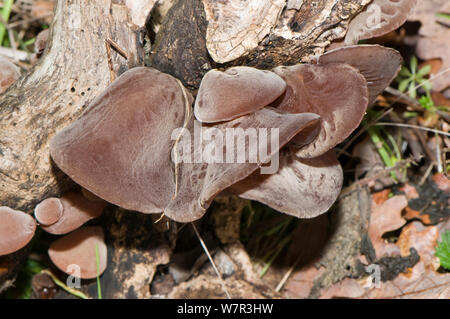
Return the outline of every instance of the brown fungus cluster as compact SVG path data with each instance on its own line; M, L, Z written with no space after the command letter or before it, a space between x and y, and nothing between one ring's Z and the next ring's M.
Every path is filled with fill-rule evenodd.
M312 218L327 211L339 195L343 180L342 169L332 148L347 138L360 123L367 108L394 78L403 60L397 51L375 45L355 45L358 40L382 35L397 28L405 21L416 0L375 0L351 20L344 43L335 43L331 47L347 45L327 52L317 59L317 63L278 67L270 71L246 67L234 67L224 71L212 70L205 75L195 100L177 79L151 68L134 68L124 73L93 101L79 119L57 134L50 144L51 156L61 170L82 186L82 193L68 193L58 198L48 198L35 207L35 220L27 213L0 206L0 256L11 254L27 246L34 236L37 226L54 235L64 235L51 245L48 252L51 260L62 272L85 279L94 278L106 269L108 252L101 227L82 225L101 215L107 201L127 209L147 213L163 213L174 221L189 222L201 218L216 195L223 191L229 191L241 197L259 201L281 212L301 218ZM278 130L277 143L272 143L272 132L265 142L252 143L250 137L239 150L221 143L217 136L226 136L228 129ZM241 152L257 161L228 163L197 160L198 154L211 147L237 159ZM7 60L0 57L0 94L19 78L20 70ZM49 33L48 29L38 36L34 50L39 57L44 52ZM279 169L268 175L262 171L274 158L278 158ZM211 135L208 141L193 142L189 137L197 135ZM191 162L177 159L191 154Z
M278 67L269 72L247 67L234 67L224 71L211 70L203 78L192 110L194 99L177 79L151 68L138 67L125 72L94 100L81 117L63 130L50 142L51 155L58 167L84 188L107 201L127 209L147 213L161 213L178 222L191 222L202 217L216 195L225 190L231 191L242 197L262 202L284 213L303 218L311 218L327 211L340 193L343 177L341 168L332 149L347 138L360 123L368 106L396 75L402 60L396 51L375 45L343 47L329 52L319 58L317 64L302 64ZM242 149L237 150L216 136L226 136L228 129L278 130L278 143L274 146L271 135L264 142L247 139ZM215 150L211 154L232 155L236 159L243 152L256 161L232 162L197 160L208 147ZM271 174L263 174L259 168L267 166L275 157L279 157L279 169ZM210 136L207 140L193 141L198 134Z
M24 212L5 207L0 207L0 256L11 254L27 246L32 240L38 226L45 231L54 235L65 235L52 243L48 251L50 260L62 271L69 275L83 279L90 279L102 274L106 268L107 260L107 249L104 239L102 227L90 226L82 226L89 221L100 216L107 203L86 191L83 192L71 192L64 194L59 198L53 197L45 199L34 208L34 217Z
M408 15L416 4L417 0L373 0L362 12L352 19L349 25L344 42L347 45L356 45L360 39L361 40L377 37L388 33L400 27L406 20Z

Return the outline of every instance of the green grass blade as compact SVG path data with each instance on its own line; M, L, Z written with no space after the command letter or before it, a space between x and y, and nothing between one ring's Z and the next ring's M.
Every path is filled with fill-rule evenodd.
M89 297L87 296L82 292L76 289L72 288L69 287L57 278L51 271L47 270L42 270L41 272L46 274L50 276L56 285L58 286L70 294L77 297L81 299L89 299Z
M14 3L14 0L4 0L3 3L3 8L0 13L2 17L2 19L6 22L8 22L11 12L13 3ZM0 46L2 45L6 34L6 26L1 23L0 24Z
M102 299L102 295L100 279L100 261L98 245L97 243L95 249L96 257L96 261L97 279L97 283L98 299Z
M437 17L446 19L450 20L450 14L444 13L437 13L436 15Z

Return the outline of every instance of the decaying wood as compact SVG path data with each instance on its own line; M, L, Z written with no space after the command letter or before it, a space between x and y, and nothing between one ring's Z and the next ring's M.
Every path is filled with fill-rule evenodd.
M128 10L122 5L116 4L109 0L72 0L58 2L49 42L45 54L34 68L4 94L0 98L0 205L31 212L35 205L44 198L59 194L69 183L52 163L49 154L48 144L53 135L74 120L97 94L109 85L110 77L104 40L109 37L126 50L131 58L127 61L114 51L112 55L115 72L121 72L127 69L129 64L134 65L139 63L139 53L135 27L129 20ZM0 273L0 286L13 275L17 267L11 267L17 263L10 261L2 261L10 266ZM13 258L9 255L4 260Z
M359 188L338 201L337 210L331 214L332 233L321 253L321 258L316 264L317 268L323 267L327 270L315 281L310 293L310 298L318 298L320 295L320 290L328 287L346 277L350 277L360 275L364 270L358 258L361 253L370 255L372 247L370 243L366 248L367 236L367 231L370 219L371 207L371 197L368 188Z
M0 205L31 212L35 205L44 198L60 194L64 190L73 186L68 178L58 170L49 157L48 142L57 132L77 118L83 110L110 82L110 73L104 40L110 38L129 54L128 61L112 49L112 58L115 72L119 74L130 67L143 63L142 50L139 45L137 28L131 21L128 10L121 0L58 0L47 48L39 63L0 98ZM198 88L201 78L210 68L237 65L248 65L264 69L311 60L315 54L322 53L331 40L344 37L349 20L371 0L314 0L308 1L266 0L280 9L277 19L271 18L264 20L267 24L261 32L252 31L246 32L245 28L254 28L246 19L242 25L236 25L234 30L239 36L257 32L255 40L232 56L238 58L221 65L222 60L210 57L212 37L207 37L207 26L214 27L212 12L207 0L176 0L162 22L152 49L150 60L153 67L178 77L191 91ZM2 273L0 267L0 291L3 283L14 276L13 269ZM215 25L223 32L229 29Z

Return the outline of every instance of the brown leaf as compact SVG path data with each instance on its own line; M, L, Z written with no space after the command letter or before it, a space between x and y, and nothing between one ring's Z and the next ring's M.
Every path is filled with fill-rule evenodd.
M373 201L372 213L368 233L376 253L377 257L381 257L386 254L390 255L399 251L398 246L386 243L382 236L384 233L398 229L404 225L406 221L402 216L402 212L408 203L406 197L402 195L398 195L386 200L383 204L378 205Z
M438 187L440 189L447 192L450 191L450 180L446 176L441 173L436 173L432 178L435 183Z
M413 209L409 207L406 207L405 210L405 214L402 216L407 220L418 219L422 221L422 222L426 224L430 224L432 223L430 218L429 215L423 214L419 211Z
M419 21L423 24L419 31L420 38L417 43L416 51L418 56L425 60L434 59L438 58L442 60L442 67L438 70L441 72L450 68L450 56L448 53L450 50L450 27L437 23L436 18L436 13L443 12L449 12L450 8L450 2L447 0L434 0L432 1L417 1L417 5L416 5L408 19L410 21ZM443 75L431 80L433 86L433 90L438 91L442 91L450 86L450 72L447 72Z
M434 253L437 239L440 232L450 229L450 222L444 223L438 226L433 226L425 227L419 222L413 222L404 228L397 243L403 255L409 255L409 248L414 247L418 252L422 260L406 273L400 273L394 280L380 283L379 287L367 284L370 283L369 278L362 278L359 280L347 278L326 290L322 291L322 298L344 297L351 298L394 298L403 299L422 298L432 299L439 298L446 299L450 298L450 273L439 273L435 271L436 267Z
M415 199L419 197L419 195L415 187L407 183L402 187L399 189L403 192L404 192L408 200Z
M430 265L437 260L434 255L435 247L436 247L439 234L439 229L435 226L430 226L426 227L420 222L416 221L409 224L403 228L400 236L396 244L400 249L402 256L408 256L410 253L410 248L415 248L420 256L426 267Z
M286 297L291 298L305 298L309 296L311 290L314 285L314 280L320 276L325 270L324 268L318 268L312 263L305 266L293 273L289 279L288 283L285 287L285 293Z
M391 190L389 189L385 189L385 190L372 194L372 198L373 200L377 205L381 205L382 204L389 199L389 195L391 194Z

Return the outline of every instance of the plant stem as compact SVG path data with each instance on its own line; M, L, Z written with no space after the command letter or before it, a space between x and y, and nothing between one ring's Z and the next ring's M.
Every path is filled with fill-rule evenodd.
M3 8L0 13L3 20L3 21L8 22L11 13L13 2L14 4L14 0L4 0L3 4ZM6 32L6 25L3 25L1 22L0 24L0 47L3 43L3 42Z

